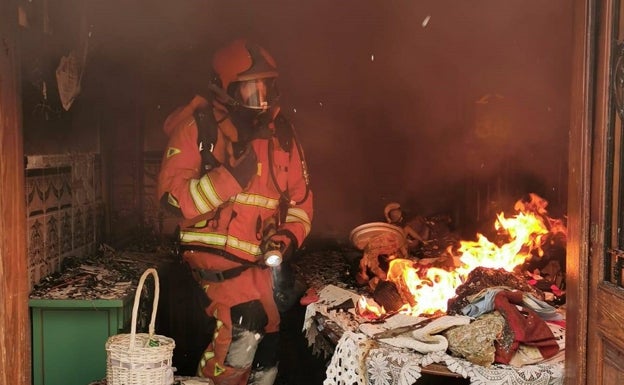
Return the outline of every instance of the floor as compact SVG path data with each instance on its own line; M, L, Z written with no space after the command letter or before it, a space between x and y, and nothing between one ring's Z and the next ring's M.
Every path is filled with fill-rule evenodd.
M199 310L202 307L197 298L201 296L195 291L198 287L190 278L183 264L176 263L161 271L161 294L160 301L158 326L161 333L175 338L176 346L174 352L173 363L177 370L176 374L182 376L194 376L197 365L197 360L210 340L214 326ZM314 355L309 347L302 331L305 313L305 307L297 303L282 314L279 373L275 385L323 385L326 370L329 360ZM468 379L423 375L415 385L466 385L470 383Z

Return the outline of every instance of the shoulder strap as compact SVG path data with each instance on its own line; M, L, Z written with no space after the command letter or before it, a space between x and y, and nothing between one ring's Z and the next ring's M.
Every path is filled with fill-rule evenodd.
M202 168L204 171L208 171L220 165L220 162L216 159L212 153L217 140L217 132L218 126L211 108L207 108L194 111L194 117L198 130L197 144L202 160Z
M275 134L282 149L290 153L292 151L294 135L292 123L286 118L284 114L280 113L276 117L274 121L275 127Z

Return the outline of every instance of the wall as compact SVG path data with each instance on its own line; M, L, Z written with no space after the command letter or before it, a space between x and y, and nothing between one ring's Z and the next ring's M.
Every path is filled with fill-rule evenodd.
M70 155L47 155L27 156L25 185L27 221L28 268L30 289L44 277L59 270L64 259L69 256L80 256L93 255L102 239L103 215L101 169L99 157L93 154L74 154Z
M381 219L384 205L397 200L413 213L450 212L459 225L476 227L493 221L494 214L503 209L511 210L514 201L531 191L547 199L555 217L566 214L567 158L572 29L572 9L567 1L516 0L440 1L324 1L298 2L274 0L257 3L242 1L189 2L170 8L165 2L155 6L141 19L146 29L135 27L134 39L152 50L154 59L142 67L151 91L144 101L146 115L146 144L152 149L164 147L164 136L160 130L163 113L202 88L211 52L223 41L238 35L252 36L273 53L281 69L282 106L294 121L306 151L316 201L313 236L347 238L351 229L364 222ZM168 16L151 28L156 15Z
M459 226L481 226L524 194L534 191L548 200L557 218L565 214L572 31L572 8L566 0L484 0L466 1L446 0L400 1L322 0L303 2L271 0L261 2L204 0L178 2L137 0L133 1L86 2L85 12L89 20L89 57L80 95L71 119L70 141L45 146L46 153L61 153L77 143L102 154L106 180L124 180L124 186L115 187L109 196L112 213L130 213L116 222L122 224L141 221L137 213L147 211L137 199L138 186L115 201L113 194L143 178L141 148L148 154L164 150L166 139L160 128L168 112L204 89L212 51L221 43L237 36L250 36L272 52L280 68L283 110L292 117L306 151L315 198L313 236L347 238L351 229L364 222L381 219L385 203L398 200L411 213L451 213ZM26 127L29 144L38 138Z

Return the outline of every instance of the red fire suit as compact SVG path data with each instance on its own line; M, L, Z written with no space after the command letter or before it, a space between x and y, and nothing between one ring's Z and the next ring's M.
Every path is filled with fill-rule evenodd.
M312 194L308 188L301 154L296 145L287 151L281 148L278 138L252 140L250 144L257 157L257 171L247 186L241 186L225 166L220 165L207 171L201 170L200 147L209 145L198 142L198 127L192 114L193 106L189 105L169 116L164 128L169 137L168 147L163 157L159 180L159 196L165 196L169 202L180 209L189 226L180 228L181 245L202 246L199 251L185 251L183 257L195 271L221 272L241 266L240 262L216 253L206 252L206 247L225 252L250 262L257 261L262 255L260 247L265 225L279 214L280 193L274 184L291 199L277 231L287 231L299 246L310 232L313 209ZM197 375L211 378L218 384L273 383L262 376L274 378L277 372L276 344L279 325L279 313L273 298L273 286L270 269L255 266L245 269L238 275L222 280L206 279L200 274L198 279L211 303L205 310L209 316L217 318L217 325L213 339L200 359ZM236 129L228 118L218 123L217 146L211 150L219 162L224 163L223 144L229 142L223 133Z

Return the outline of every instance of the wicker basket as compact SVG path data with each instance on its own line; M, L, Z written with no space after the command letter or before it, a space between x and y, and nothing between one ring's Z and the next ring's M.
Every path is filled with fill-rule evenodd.
M109 337L105 345L107 353L107 385L171 385L173 381L172 357L175 344L174 339L154 334L159 295L159 279L155 269L150 268L145 271L141 277L136 290L132 315L131 334L120 334ZM150 273L154 277L155 285L155 291L151 319L149 326L149 334L143 333L136 334L137 315L142 288L145 280Z

